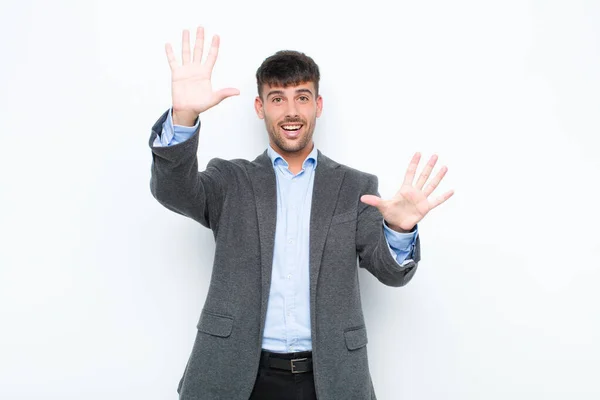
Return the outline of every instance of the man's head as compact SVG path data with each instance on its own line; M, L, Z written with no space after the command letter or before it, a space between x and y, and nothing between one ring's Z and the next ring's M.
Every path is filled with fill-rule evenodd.
M264 119L271 145L283 155L300 152L306 155L312 150L312 138L314 131L317 117L321 116L322 106L322 99L318 92L320 75L318 66L311 58L302 53L294 51L279 51L263 61L256 73L258 95L255 100L255 108L259 118Z

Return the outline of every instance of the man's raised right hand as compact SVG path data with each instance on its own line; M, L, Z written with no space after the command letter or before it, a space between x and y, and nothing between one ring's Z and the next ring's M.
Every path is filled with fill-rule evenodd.
M182 65L178 64L171 45L167 43L165 47L167 57L172 74L172 89L173 123L177 125L193 126L199 114L218 104L227 97L239 95L239 89L229 88L213 91L211 80L212 71L218 55L219 39L217 35L213 36L212 43L205 62L202 64L202 59L204 43L204 27L197 27L196 37L192 59L190 55L189 30L183 30L182 41Z

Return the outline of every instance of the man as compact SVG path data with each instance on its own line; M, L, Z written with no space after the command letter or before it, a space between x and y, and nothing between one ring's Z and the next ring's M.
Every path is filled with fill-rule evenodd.
M323 155L314 145L313 134L317 117L321 116L323 100L319 93L319 68L309 56L293 51L282 51L266 59L256 72L258 91L254 106L258 117L264 120L269 136L269 148L253 161L212 159L204 171L198 172L197 151L201 114L239 91L231 88L214 91L210 81L219 46L219 38L214 36L206 61L202 63L204 32L198 27L192 59L188 32L183 30L182 65L178 65L170 45L165 47L172 74L172 108L163 114L153 127L150 142L153 156L151 190L155 198L168 209L191 218L213 231L216 243L213 269L207 297L197 326L198 331L192 351L178 388L182 400L313 399L326 400L375 399L367 358L367 335L360 298L357 263L387 286L403 286L415 273L420 256L417 224L429 211L449 198L451 191L434 200L427 199L446 173L445 166L426 187L424 186L437 161L433 156L416 182L412 182L421 156L417 153L413 157L400 190L391 200L378 198L376 177L339 164Z

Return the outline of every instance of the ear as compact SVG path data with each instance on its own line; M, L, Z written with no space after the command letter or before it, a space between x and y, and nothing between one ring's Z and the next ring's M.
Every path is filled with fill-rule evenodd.
M261 119L264 119L264 108L262 100L261 100L260 96L257 96L255 99L254 105L257 116Z
M319 118L322 112L323 103L323 99L321 95L320 94L317 98L316 103L317 101L317 107L316 116Z

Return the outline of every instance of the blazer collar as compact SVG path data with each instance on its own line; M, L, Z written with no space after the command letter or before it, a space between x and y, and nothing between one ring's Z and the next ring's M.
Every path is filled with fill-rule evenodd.
M338 168L340 164L331 159L326 156L315 146L314 150L308 155L307 159L311 157L316 157L316 165L323 164L325 169L332 168ZM269 155L269 149L266 149L265 151L255 158L252 162L254 166L259 168L264 167L273 167L274 159L279 155L273 150L274 155Z

